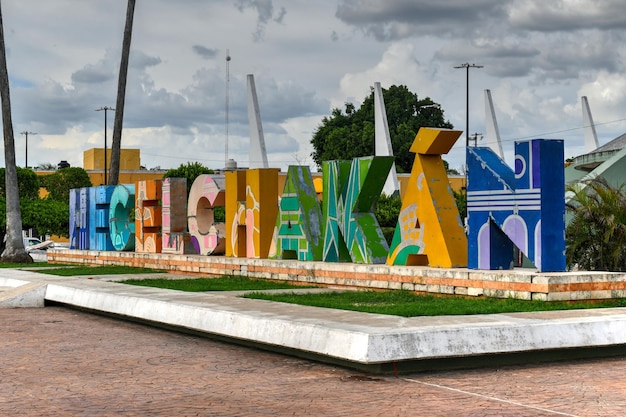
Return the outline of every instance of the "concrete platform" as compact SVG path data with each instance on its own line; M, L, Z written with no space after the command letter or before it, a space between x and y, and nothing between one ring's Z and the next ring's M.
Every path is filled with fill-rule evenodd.
M589 353L602 348L612 348L611 352L626 350L626 308L460 316L420 317L410 318L327 309L239 298L240 293L192 293L127 285L86 277L59 277L28 271L0 270L0 287L28 287L36 290L45 301L191 332L199 333L327 361L383 372L409 364L414 365L424 361L487 357L577 349Z
M552 273L544 273L529 269L523 269L491 271L462 268L445 269L420 266L399 266L322 262L305 262L293 260L282 260L154 253L116 252L58 249L53 248L47 252L48 262L81 265L119 265L150 268L180 273L190 273L211 276L242 276L261 279L268 279L326 286L375 289L400 289L425 293L504 298L517 298L527 300L558 301L626 298L626 274L597 271L579 271Z

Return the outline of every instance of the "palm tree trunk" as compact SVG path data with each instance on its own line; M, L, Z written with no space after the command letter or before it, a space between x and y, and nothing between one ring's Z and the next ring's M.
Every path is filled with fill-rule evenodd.
M6 246L0 258L1 262L13 262L32 263L32 259L25 250L22 235L22 225L17 174L15 155L14 134L12 125L9 84L4 37L1 7L0 5L0 94L4 141L5 161L6 227Z
M117 185L119 180L121 141L123 121L125 96L129 58L132 34L133 21L135 5L135 0L128 0L125 28L124 32L120 67L118 81L117 99L116 103L112 143L110 171L108 184L112 185Z

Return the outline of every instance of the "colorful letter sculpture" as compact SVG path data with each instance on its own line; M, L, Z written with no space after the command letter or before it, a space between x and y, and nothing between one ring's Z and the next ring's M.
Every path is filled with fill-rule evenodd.
M490 148L467 148L468 177L467 198L469 237L469 269L509 269L513 260L513 244L525 254L541 272L556 272L565 270L564 217L565 213L564 198L563 140L535 140L515 143L515 171L511 170Z
M162 198L162 181L158 180L151 180L149 181L138 181L136 184L135 226L135 252L146 253L160 253L162 249L161 235L162 217L162 208L159 206Z
M162 191L162 252L173 254L190 254L195 253L187 227L187 182L186 178L167 178L163 180Z
M135 184L128 184L126 185L120 185L116 186L112 194L111 199L109 215L109 224L112 244L117 251L133 251L135 244L135 222L130 220L130 214L134 211L135 201Z
M78 247L79 221L78 217L80 212L79 209L80 189L70 189L69 196L69 245L70 249L77 249Z
M387 260L388 265L426 265L446 268L467 266L467 240L463 226L447 176L441 155L448 153L462 132L444 129L421 128L417 134L410 151L416 154L407 189L404 194L401 210Z
M92 250L106 251L110 251L114 250L110 237L109 220L109 212L111 196L114 190L115 186L107 186L103 185L89 188L90 192L90 209L91 213L90 220L90 244L89 248Z
M225 227L223 223L216 224L214 220L214 207L225 205L225 178L221 175L209 175L205 174L197 177L192 186L189 195L187 212L188 228L191 237L191 241L196 253L203 255L216 255L223 254L225 249Z
M353 159L347 178L345 177L347 165L345 161L331 161L323 163L324 187L324 207L325 221L324 260L330 261L344 260L346 248L352 262L357 263L377 264L385 262L389 249L373 211L394 161L394 157L366 157Z
M322 168L323 178L322 203L322 207L324 226L324 237L323 256L322 260L326 262L351 262L351 257L339 226L342 209L340 205L341 197L341 193L345 186L349 177L351 161L329 161L323 163Z
M271 247L274 228L278 211L278 169L268 168L226 172L226 225L228 229L226 251L226 256L256 258L267 258Z
M318 261L322 259L323 246L322 225L322 214L320 205L318 201L309 166L289 166L283 193L279 205L279 209L275 227L272 247L269 254L269 258L292 259L307 261Z
M89 249L89 227L90 221L89 192L89 188L71 189L70 192L70 249L76 249L85 250Z

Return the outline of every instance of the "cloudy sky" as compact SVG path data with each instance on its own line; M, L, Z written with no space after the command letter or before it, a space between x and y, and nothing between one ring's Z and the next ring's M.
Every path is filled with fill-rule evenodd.
M376 81L386 88L393 84L405 84L411 91L440 103L448 120L458 129L465 130L466 70L453 68L466 62L485 66L470 71L470 133L485 132L484 89L491 89L507 160L512 160L512 142L536 137L565 139L565 157L584 153L583 125L580 96L588 97L601 145L626 131L626 65L622 56L626 51L626 3L620 0L316 0L137 0L124 118L123 147L141 148L142 166L172 168L188 161L198 161L212 168L223 168L226 157L226 52L230 50L228 157L248 166L248 129L246 103L246 75L254 73L270 165L284 168L291 164L312 164L310 140L315 129L334 106L343 108L345 101L360 105ZM30 166L67 160L74 166L82 166L83 151L104 145L104 114L94 110L104 106L115 107L118 70L126 9L126 0L3 0L2 5L18 165L25 165L24 130L38 133L28 137L28 162ZM452 167L461 168L464 159L463 137L446 158ZM114 116L109 112L109 146Z

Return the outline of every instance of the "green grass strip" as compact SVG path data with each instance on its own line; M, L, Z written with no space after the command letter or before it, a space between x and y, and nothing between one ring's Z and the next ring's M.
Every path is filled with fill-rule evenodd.
M244 277L237 276L235 277L203 278L187 279L175 279L177 280L164 279L128 280L120 282L126 284L153 287L178 290L191 292L212 291L238 291L261 290L308 288L315 288L292 285L288 283L251 279Z
M52 264L45 262L21 263L11 263L7 262L7 263L0 262L0 268L22 269L25 268L59 268L64 266L68 266L70 265L58 264Z
M532 301L513 299L450 297L445 297L429 295L420 295L407 291L344 291L327 293L307 294L284 293L280 294L252 293L243 297L311 306L408 317L423 316L487 314L503 313L577 309L591 308L626 307L626 299L616 299L593 302L556 302Z
M163 272L153 269L111 265L109 266L77 266L62 268L53 268L41 270L36 272L47 274L61 276L71 276L94 275L106 275L129 274L137 274L154 273Z

